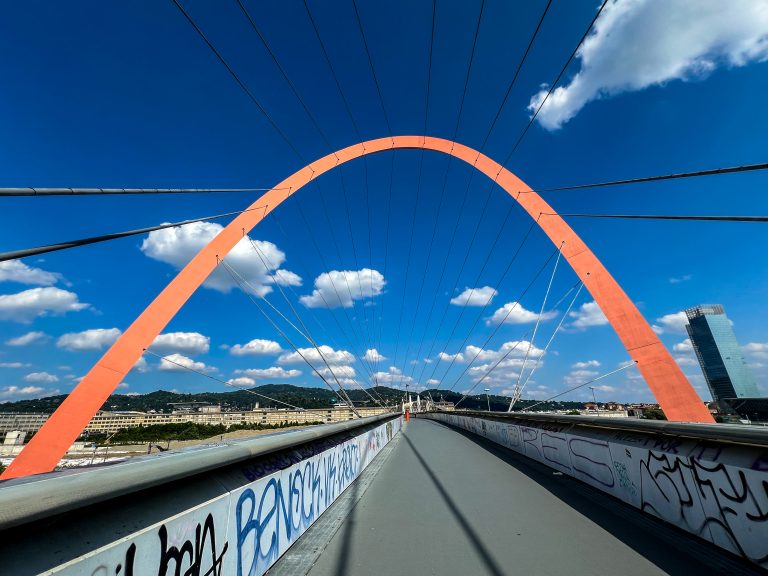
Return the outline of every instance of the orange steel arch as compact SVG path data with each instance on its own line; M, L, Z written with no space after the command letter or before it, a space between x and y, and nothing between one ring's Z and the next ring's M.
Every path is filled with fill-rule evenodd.
M669 419L678 421L713 422L712 417L674 360L633 303L589 248L560 216L541 216L555 213L551 206L517 177L498 163L472 148L442 138L417 136L394 136L353 145L319 159L295 173L254 202L249 208L268 206L265 210L246 211L238 216L192 259L109 349L65 400L3 474L2 480L52 470L106 400L180 308L243 236L289 196L317 177L341 164L369 154L397 149L425 149L451 155L471 165L495 181L527 211L556 246L562 246L562 254L583 282L611 324Z

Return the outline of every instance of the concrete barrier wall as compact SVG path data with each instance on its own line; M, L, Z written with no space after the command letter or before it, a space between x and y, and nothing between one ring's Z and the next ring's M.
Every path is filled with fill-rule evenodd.
M76 518L78 511L68 513L64 519L39 529L40 521L30 529L11 530L0 534L1 573L20 575L42 573L66 576L119 576L196 574L251 576L263 574L360 474L400 429L402 418L396 417L367 430L352 430L344 441L324 440L321 445L243 462L226 470L216 470L175 491L172 485L165 485L142 494L127 496L118 501L101 503L81 511L90 519ZM56 548L79 547L82 552L68 561L56 564ZM106 543L89 550L83 539L98 540L101 528L112 531ZM141 529L131 530L135 523L145 524Z
M570 476L763 567L768 568L768 446L738 444L717 439L717 427L712 427L711 440L648 431L602 428L577 422L527 420L523 417L501 419L453 413L428 413L426 417L458 427L485 438ZM675 428L684 430L685 425L678 424Z

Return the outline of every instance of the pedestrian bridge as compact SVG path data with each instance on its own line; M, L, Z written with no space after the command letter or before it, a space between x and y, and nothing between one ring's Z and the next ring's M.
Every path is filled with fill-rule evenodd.
M0 485L1 574L126 575L314 574L740 574L761 573L768 564L768 433L759 429L722 425L714 425L605 420L582 417L456 412L419 414L408 422L393 414L140 458L114 465L10 480Z

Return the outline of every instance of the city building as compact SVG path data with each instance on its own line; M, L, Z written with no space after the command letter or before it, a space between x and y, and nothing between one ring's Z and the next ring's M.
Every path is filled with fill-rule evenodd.
M758 393L755 381L751 371L745 361L729 320L726 316L722 304L696 306L685 311L688 320L687 331L713 399L721 405L725 399L752 397L757 397Z

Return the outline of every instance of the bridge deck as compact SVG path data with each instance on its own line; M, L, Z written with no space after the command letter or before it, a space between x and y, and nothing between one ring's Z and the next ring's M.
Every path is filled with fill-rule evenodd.
M457 575L503 574L621 574L625 575L751 573L751 569L665 525L566 477L484 441L430 420L411 420L367 489L348 515L312 544L313 549L325 547L309 573L313 575L426 574ZM304 536L311 541L313 528Z

